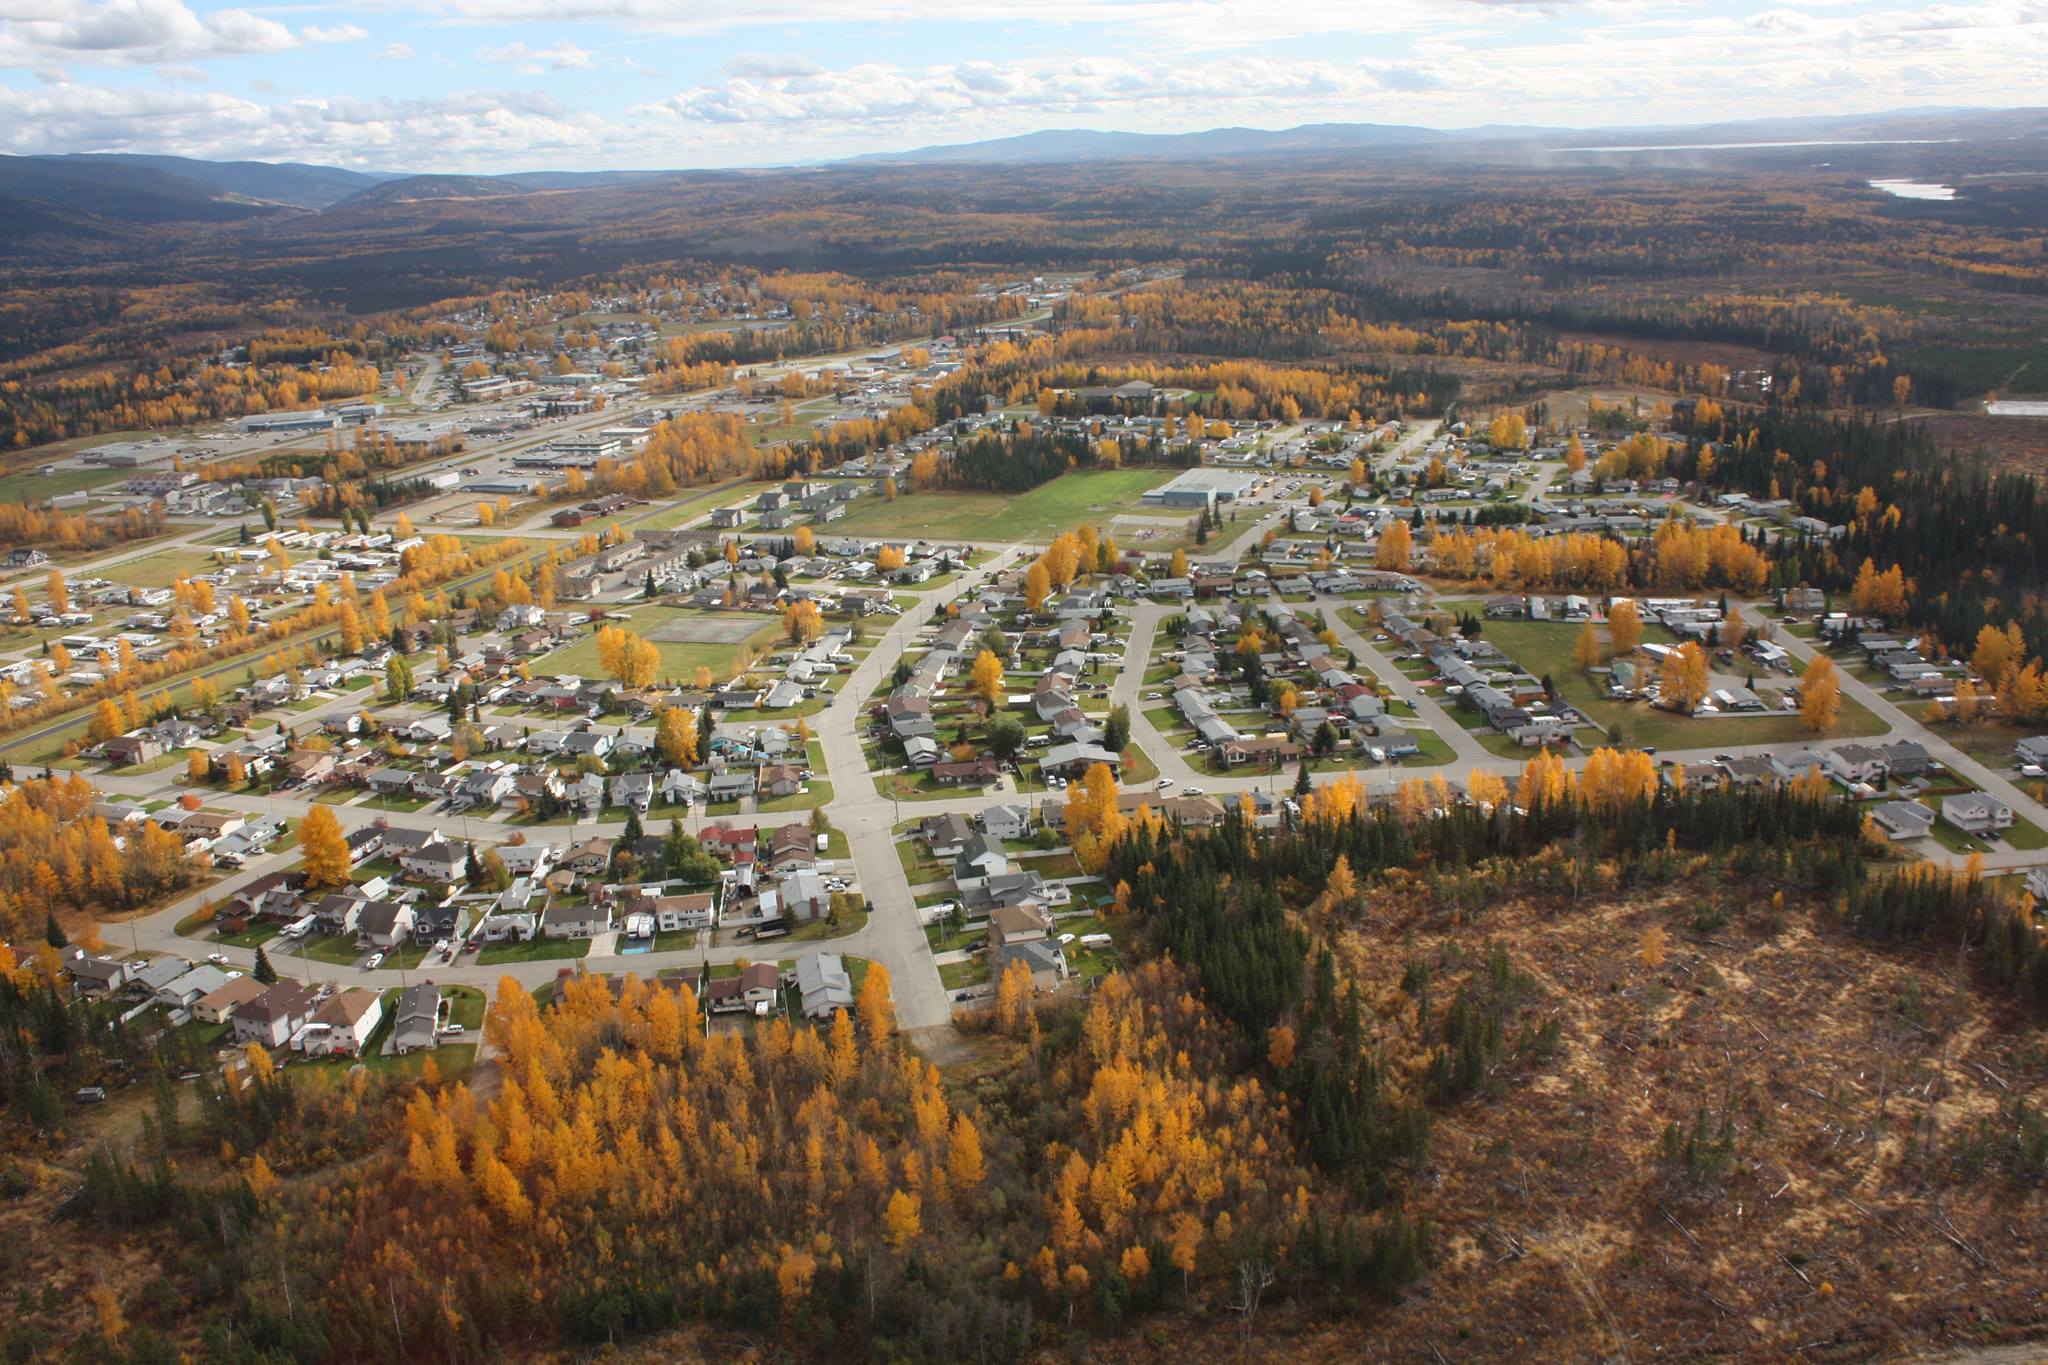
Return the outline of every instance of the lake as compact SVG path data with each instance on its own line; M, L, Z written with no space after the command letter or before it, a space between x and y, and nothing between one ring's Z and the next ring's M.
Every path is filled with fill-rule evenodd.
M1871 187L1900 198L1931 201L1953 201L1957 191L1952 187L1935 183L1900 180L1871 180L1866 183Z

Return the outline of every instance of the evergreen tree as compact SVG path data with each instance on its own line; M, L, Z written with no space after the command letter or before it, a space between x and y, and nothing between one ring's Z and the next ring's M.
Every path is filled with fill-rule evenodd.
M69 945L69 941L55 917L54 912L46 912L45 941L51 947L61 950Z
M252 974L257 981L267 986L277 983L278 975L263 946L258 944Z

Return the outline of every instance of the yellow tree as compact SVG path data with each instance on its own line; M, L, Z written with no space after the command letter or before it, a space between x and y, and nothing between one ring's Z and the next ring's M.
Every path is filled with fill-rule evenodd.
M1376 567L1389 571L1406 572L1410 566L1412 551L1412 534L1406 521L1395 520L1380 537L1375 554Z
M1709 681L1709 668L1706 653L1697 642L1687 641L1678 651L1666 656L1660 671L1660 700L1667 708L1686 714L1692 713L1707 694Z
M979 1185L985 1175L985 1163L977 1128L968 1115L956 1114L950 1136L947 1158L947 1174L956 1189L967 1190Z
M656 741L657 750L674 765L686 768L693 767L698 760L699 739L695 713L688 708L665 707L660 710L657 722Z
M879 572L892 573L903 568L905 563L905 552L899 547L891 545L883 545L876 555L876 566Z
M1007 698L1002 660L991 650L982 649L973 664L970 693L991 708L999 707Z
M815 602L806 599L791 603L784 611L784 623L786 636L793 643L806 646L816 641L823 632L823 623L819 609Z
M64 574L60 570L52 569L46 580L46 594L50 608L55 612L64 613L70 610L70 599Z
M1799 713L1804 724L1816 733L1825 733L1834 726L1840 710L1840 677L1832 661L1826 655L1816 654L1803 673L1799 693Z
M1188 559L1184 549L1176 548L1171 557L1169 568L1169 575L1174 578L1185 578L1188 574Z
M1638 608L1633 601L1624 600L1615 603L1610 610L1608 623L1609 637L1616 654L1624 655L1632 652L1641 644L1643 628Z
M314 802L301 824L300 835L304 871L310 884L320 888L337 887L349 881L350 857L346 839L330 806Z
M1035 560L1028 568L1025 579L1025 602L1027 610L1035 612L1041 608L1050 593L1050 576L1044 564Z
M103 698L96 706L88 728L88 737L93 742L98 743L124 734L127 728L121 709L112 698Z
M1584 624L1575 641L1574 654L1575 663L1583 670L1589 670L1600 665L1605 656L1596 628L1590 620Z
M856 1012L870 1048L877 1048L893 1036L895 1029L895 1016L888 969L879 962L873 962L864 978L856 1000Z

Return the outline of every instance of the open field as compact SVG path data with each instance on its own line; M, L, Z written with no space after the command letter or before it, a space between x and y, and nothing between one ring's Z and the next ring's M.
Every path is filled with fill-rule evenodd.
M700 611L650 604L612 615L612 619L654 642L661 656L661 677L686 680L699 666L709 667L720 681L729 676L742 647L750 642L759 650L781 637L780 620L772 616ZM535 672L571 674L582 677L603 676L594 632L535 660ZM722 637L708 640L689 640L676 637L694 633ZM750 623L755 627L750 632L741 629Z
M1843 697L1837 725L1824 736L1816 737L1795 713L1779 713L1700 718L1679 715L1639 702L1622 702L1603 697L1592 679L1578 668L1572 657L1579 626L1570 624L1521 621L1488 621L1483 635L1535 677L1550 676L1561 696L1604 729L1619 725L1626 744L1681 749L1724 748L1825 739L1841 739L1885 733L1885 724L1850 697Z
M1086 522L1102 523L1117 513L1137 510L1142 493L1171 479L1177 471L1145 469L1074 471L1020 495L996 493L920 492L899 497L895 502L866 498L831 529L836 533L985 541L1041 541Z

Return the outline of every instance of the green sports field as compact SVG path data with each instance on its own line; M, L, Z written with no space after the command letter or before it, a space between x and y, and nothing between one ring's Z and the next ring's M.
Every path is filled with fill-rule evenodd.
M1142 493L1170 480L1176 471L1134 469L1071 472L1022 494L931 492L905 494L892 503L878 497L861 499L847 517L826 527L823 533L996 542L1044 541L1086 522L1099 524L1111 516L1138 510Z

